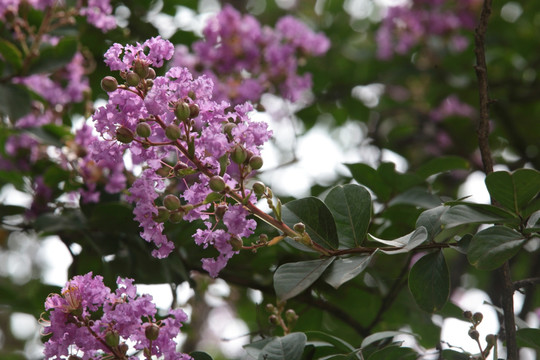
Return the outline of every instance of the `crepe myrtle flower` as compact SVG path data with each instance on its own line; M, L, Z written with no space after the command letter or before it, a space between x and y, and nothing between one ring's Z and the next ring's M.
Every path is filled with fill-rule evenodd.
M195 243L205 247L211 246L220 253L217 258L203 259L203 266L214 278L237 250L240 240L251 235L256 225L255 221L247 218L250 214L246 207L247 203L255 202L256 198L246 186L246 182L262 165L259 148L272 136L266 123L253 121L250 115L254 108L248 103L233 106L225 101L214 101L214 84L211 78L204 76L194 77L186 67L172 67L162 76L155 76L155 69L172 57L172 43L157 37L135 45L114 44L105 54L105 61L112 71L120 71L119 78L110 76L103 79L102 88L109 93L108 103L97 110L92 117L101 140L91 143L89 160L99 165L109 162L121 163L128 153L132 163L143 166L143 171L134 180L128 190L127 199L135 204L134 215L142 228L141 237L157 246L151 254L159 259L168 256L174 249L174 244L164 233L164 223L203 220L207 229L198 231L194 236Z
M179 333L183 322L187 321L187 315L180 309L170 309L167 317L160 320L156 317L157 310L150 294L138 295L132 279L117 278L117 289L113 291L104 285L102 276L89 274L75 276L65 285L60 294L50 294L45 301L45 312L40 319L44 326L42 333L50 338L44 344L44 354L47 359L57 359L70 356L80 359L105 358L109 356L118 359L138 359L133 355L135 351L142 351L146 358L154 356L169 359L188 360L192 357L177 351L175 339Z

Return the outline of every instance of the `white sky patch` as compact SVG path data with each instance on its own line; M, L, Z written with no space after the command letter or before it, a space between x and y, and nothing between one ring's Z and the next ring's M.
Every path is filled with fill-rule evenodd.
M43 239L41 242L38 259L42 267L42 278L45 284L56 285L62 287L65 285L68 280L67 275L67 271L73 260L69 251L61 240L56 236L50 236Z
M149 294L153 296L153 301L158 309L169 309L173 301L173 297L171 288L169 284L138 284L135 279L134 285L137 287L137 293L140 295L145 294Z

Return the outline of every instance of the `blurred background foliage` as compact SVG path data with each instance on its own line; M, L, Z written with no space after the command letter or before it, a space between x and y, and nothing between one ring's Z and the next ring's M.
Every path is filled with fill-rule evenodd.
M315 127L322 125L343 154L353 154L336 161L364 164L357 175L325 156L317 165L322 169L331 168L333 175L320 181L315 176L305 192L318 197L332 187L368 175L367 165L376 169L383 162L395 162L397 171L389 164L380 186L385 196L378 194L369 233L382 238L395 238L413 231L418 215L438 200L473 195L462 187L472 173L481 169L476 137L478 92L474 69L473 34L469 29L458 30L469 42L463 51L454 51L446 45L447 39L427 33L407 54L396 54L386 61L377 57L376 33L389 3L373 0L275 1L271 0L205 1L134 1L112 1L120 27L104 34L79 18L76 24L58 30L75 38L92 71L89 75L91 90L85 102L70 107L63 113L64 125L69 129L77 118L90 116L92 103L106 98L99 81L110 73L101 59L111 44L141 41L160 34L175 43L188 45L199 39L202 23L227 2L242 12L254 14L263 24L273 25L282 15L292 14L329 37L333 46L324 57L310 59L303 70L313 74L313 99L273 121L274 128L296 133L292 136L275 131L275 175L299 164L305 155L294 146ZM273 271L281 264L314 258L308 253L300 253L285 243L253 253L244 252L232 259L217 281L206 276L199 264L204 252L190 238L199 223L168 224L166 232L179 250L163 261L150 257L151 247L139 237L130 206L120 202L119 195L103 195L102 202L74 208L51 207L30 224L19 221L25 208L8 204L0 206L0 346L1 359L40 358L38 326L23 315L39 318L47 294L59 291L58 283L51 285L45 274L49 266L63 256L72 257L66 278L91 271L102 275L110 287L118 276L134 278L138 284L172 284L173 304L191 308L190 323L182 330L186 337L183 350L187 352L203 347L218 359L232 358L221 347L209 344L210 310L217 305L208 299L213 285L228 289L217 296L236 318L243 320L251 337L281 335L280 330L269 323L264 304L276 302L272 281ZM491 145L499 168L511 170L523 167L540 168L540 107L538 103L540 1L496 1L485 42L491 98ZM294 331L320 330L345 340L357 347L369 333L387 330L408 330L419 335L417 344L424 349L435 349L440 342L441 322L416 307L402 273L408 270L412 260L409 254L376 257L366 272L337 290L321 282L286 304L300 315ZM494 274L473 269L461 253L445 253L450 270L452 293L476 288L485 290L495 305L499 305L500 283ZM59 196L70 177L56 164L46 161L28 172L0 170L3 201L14 188L27 193L31 178L41 172ZM540 277L540 260L533 247L511 260L514 278ZM418 179L418 172L426 162L445 156L456 156L453 171ZM539 289L527 288L518 316L525 320L540 309ZM468 117L453 113L436 119L432 113L453 96L471 109ZM62 144L67 133L52 126L34 134L40 139ZM461 310L450 302L440 313L443 318L461 318ZM64 251L46 252L43 244L50 242L53 235L65 245ZM180 301L174 290L188 283L194 292ZM291 187L298 178L281 176L279 188ZM260 223L256 234L278 235ZM276 192L283 202L295 199L290 192ZM10 132L0 132L0 143L4 144ZM38 11L30 13L37 24L42 20ZM2 26L2 37L8 41L12 35ZM271 188L276 177L266 176L265 181ZM9 92L18 100L29 95ZM3 62L3 75L8 74L9 63ZM25 112L23 100L14 111ZM22 325L33 329L30 333L18 330ZM395 198L409 190L409 198ZM425 198L414 192L420 187ZM59 62L67 60L57 53Z

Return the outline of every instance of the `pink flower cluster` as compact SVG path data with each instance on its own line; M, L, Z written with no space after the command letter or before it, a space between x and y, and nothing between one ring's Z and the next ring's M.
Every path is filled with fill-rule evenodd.
M156 318L157 309L149 294L137 295L132 279L117 279L118 288L113 292L103 284L103 277L89 273L83 276L76 276L65 285L60 294L52 294L45 300L45 309L48 314L48 320L44 320L45 326L42 333L51 336L45 344L44 354L47 359L58 359L69 356L82 359L95 359L108 355L118 359L138 359L134 351L142 351L148 359L153 355L167 359L184 360L192 359L188 355L177 352L175 339L180 332L181 324L187 320L187 315L180 309L170 309L168 317L160 320ZM132 346L131 350L128 343Z
M459 33L462 29L469 30L475 27L476 11L481 2L477 0L466 0L454 2L443 0L415 0L410 4L398 6L389 8L376 35L378 49L377 54L379 58L387 60L393 57L395 53L403 55L410 51L413 47L431 37L449 38L450 49L459 52L464 51L468 44L468 39Z
M275 28L263 27L252 15L242 15L230 5L226 5L220 13L209 21L203 31L204 39L193 44L193 55L186 46L177 46L173 64L177 66L187 66L194 74L204 74L214 81L216 86L214 95L216 99L229 101L235 105L248 101L256 103L264 92L277 93L292 101L298 100L304 92L312 87L310 74L299 75L298 70L299 65L308 56L318 56L323 54L331 47L327 37L320 33L315 33L303 23L290 16L281 17Z
M173 47L170 42L157 37L140 44L123 46L115 43L105 54L105 61L112 70L119 70L126 83L116 87L114 78L104 79L111 85L108 103L97 110L93 117L96 129L104 140L92 143L91 159L97 164L107 161L122 163L124 155L128 149L133 163L142 166L143 170L130 187L128 199L135 203L134 215L143 229L141 237L157 246L152 255L161 258L169 255L175 246L163 233L165 221L169 220L173 222L203 220L207 229L198 231L194 236L196 243L205 247L212 246L220 253L216 258L203 259L203 268L215 277L235 252L232 243L252 234L256 225L255 221L246 219L248 212L241 204L229 205L226 200L231 197L237 202L255 201L255 196L244 188L244 181L258 168L259 148L272 136L266 124L250 120L249 113L253 108L248 104L232 106L225 101L217 102L213 100L214 85L212 80L204 75L195 79L187 68L173 67L163 76L156 77L153 68L162 66L164 61L172 57ZM211 217L217 220L215 225L211 221ZM170 195L166 202L165 195Z

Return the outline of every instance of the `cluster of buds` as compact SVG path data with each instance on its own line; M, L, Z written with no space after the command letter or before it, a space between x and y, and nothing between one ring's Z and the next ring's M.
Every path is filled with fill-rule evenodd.
M481 359L485 360L497 342L497 336L492 334L488 334L485 339L486 341L486 346L483 350L479 340L480 338L480 334L477 328L483 320L483 314L479 312L475 312L474 314L470 311L465 311L463 314L464 318L471 322L471 325L468 332L469 337L475 341L478 345L480 351L480 355L475 359Z
M268 320L272 325L281 327L285 335L289 334L297 322L299 317L293 309L289 309L285 310L285 302L278 302L277 306L270 303L266 304L266 310L269 314Z

